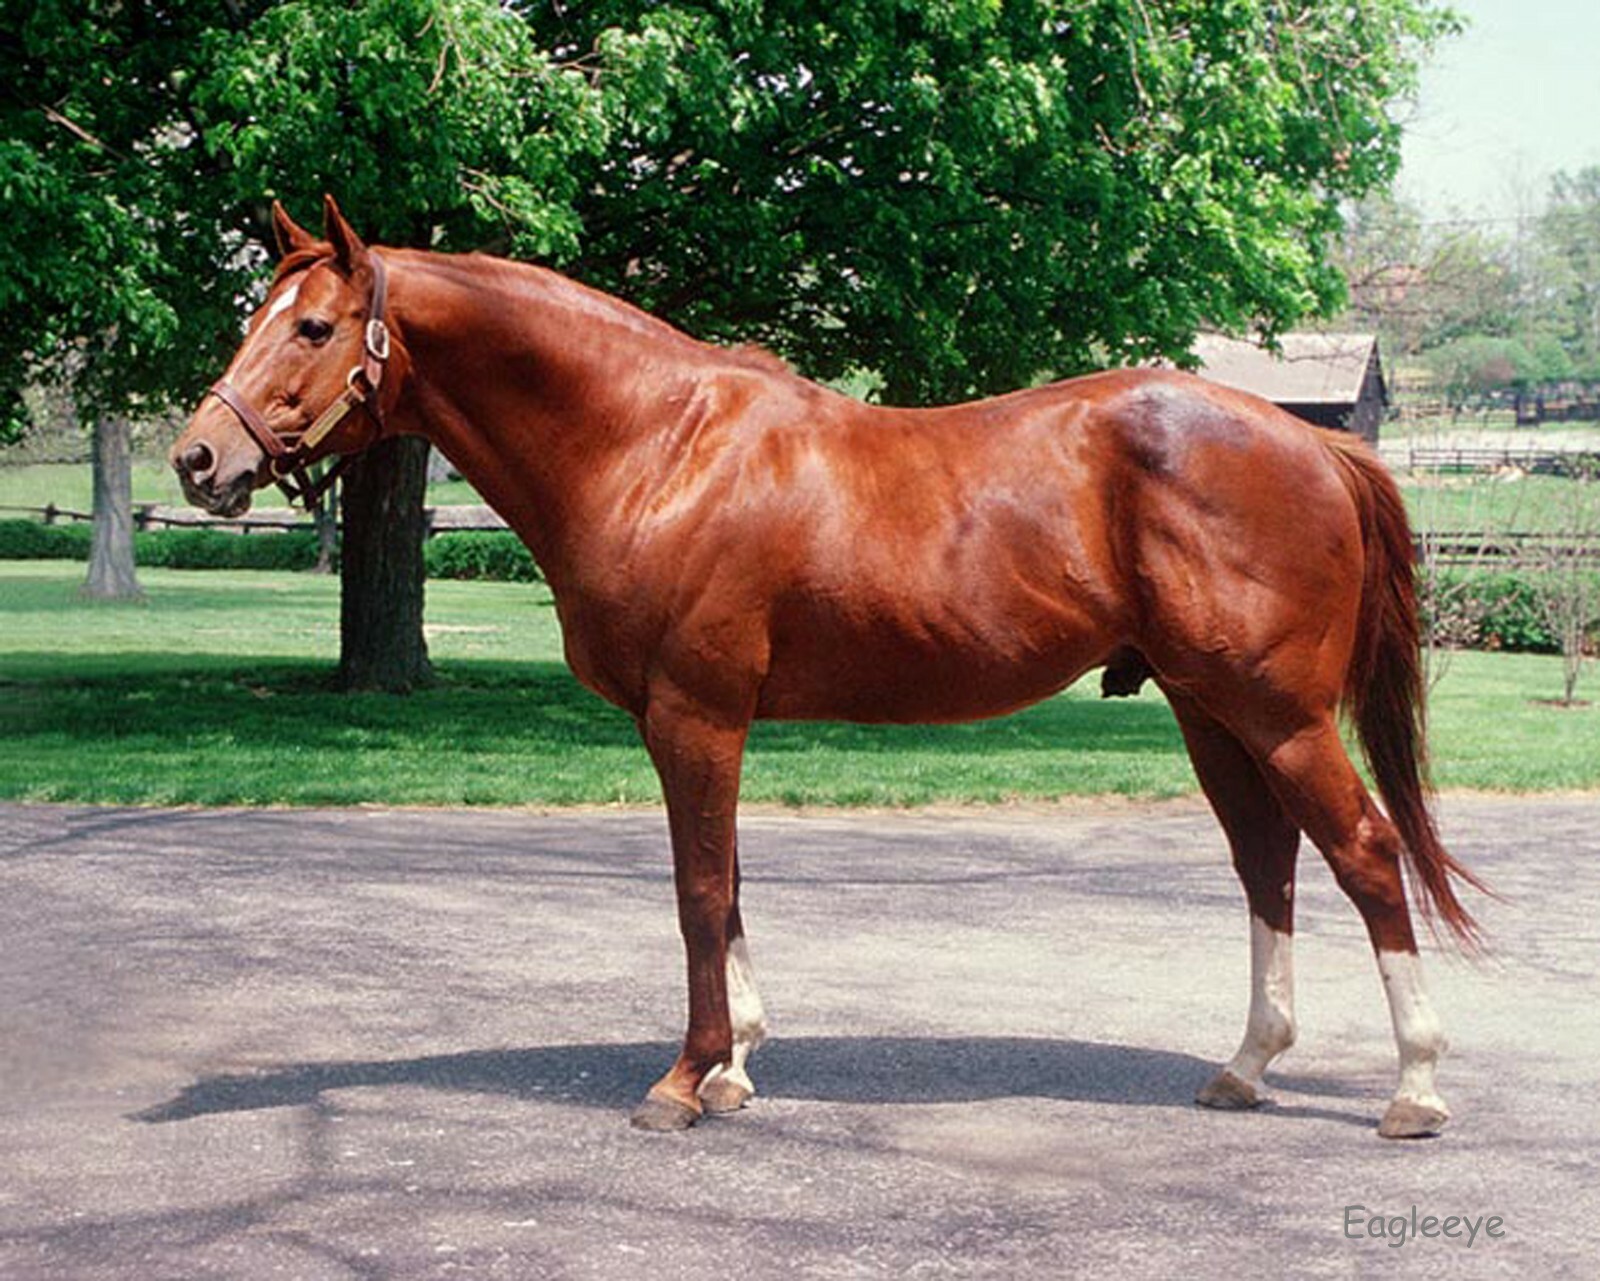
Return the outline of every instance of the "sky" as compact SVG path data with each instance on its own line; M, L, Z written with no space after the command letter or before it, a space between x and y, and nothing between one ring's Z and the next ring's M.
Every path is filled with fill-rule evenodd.
M1449 6L1470 21L1466 32L1443 45L1423 69L1417 103L1407 116L1399 192L1420 205L1427 217L1513 218L1539 210L1552 173L1600 163L1600 0L1449 0Z

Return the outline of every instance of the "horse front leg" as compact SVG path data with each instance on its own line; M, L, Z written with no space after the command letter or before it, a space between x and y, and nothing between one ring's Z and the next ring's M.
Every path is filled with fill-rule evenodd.
M643 723L645 741L662 783L669 821L680 926L686 951L688 984L688 1025L681 1054L668 1072L653 1087L631 1118L635 1127L657 1131L685 1129L702 1116L701 1090L715 1074L725 1074L734 1062L734 1033L730 1010L730 944L737 928L736 863L736 814L740 775L749 722L723 719L672 691L653 698ZM734 949L736 981L749 970L742 944ZM748 1013L748 997L741 991L741 1014Z
M755 979L739 908L739 867L736 853L734 871L734 902L729 918L726 975L732 1038L731 1060L725 1068L714 1068L701 1085L699 1096L703 1109L711 1114L740 1110L757 1092L747 1070L748 1058L765 1041L767 1030L764 1008Z

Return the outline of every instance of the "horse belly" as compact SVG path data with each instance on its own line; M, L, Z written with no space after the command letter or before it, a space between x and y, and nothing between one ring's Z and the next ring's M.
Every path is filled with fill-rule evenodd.
M1077 610L1057 607L1024 624L1013 618L962 622L951 627L906 626L890 617L864 621L812 616L792 632L786 628L775 633L771 664L758 701L757 716L768 719L822 719L874 723L951 723L1005 715L1056 694L1104 660L1116 641Z

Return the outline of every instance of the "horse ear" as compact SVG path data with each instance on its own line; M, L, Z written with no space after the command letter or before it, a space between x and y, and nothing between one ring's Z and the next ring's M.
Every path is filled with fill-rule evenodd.
M331 194L324 194L324 238L334 246L336 261L347 270L352 270L364 263L367 255L366 246L342 214L337 203Z
M292 253L313 248L316 243L315 237L293 221L279 201L274 200L272 207L272 223L277 246L281 257L287 257Z

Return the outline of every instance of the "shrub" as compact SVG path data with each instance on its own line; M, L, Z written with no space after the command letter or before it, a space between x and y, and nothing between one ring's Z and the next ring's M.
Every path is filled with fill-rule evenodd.
M1482 607L1477 644L1479 648L1516 652L1557 653L1560 649L1558 641L1550 632L1534 585L1524 577L1512 574L1492 576L1486 580L1480 593Z
M0 559L33 560L46 559L89 560L91 529L88 525L47 525L31 519L10 519L0 521Z
M509 531L462 531L439 534L425 544L424 553L427 574L430 578L524 582L541 581L542 576L527 549L517 536Z
M1516 573L1446 572L1442 574L1434 592L1437 641L1451 647L1538 653L1560 653L1560 645L1545 621L1535 584L1528 575Z

